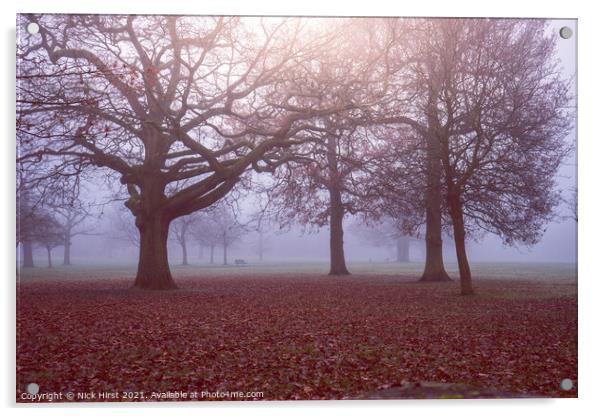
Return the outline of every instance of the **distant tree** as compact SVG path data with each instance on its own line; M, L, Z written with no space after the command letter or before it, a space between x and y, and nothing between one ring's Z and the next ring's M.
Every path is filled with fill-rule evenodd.
M384 217L377 222L371 222L367 224L363 221L358 221L353 224L352 231L355 235L361 239L363 243L367 243L376 247L393 247L395 250L397 262L404 263L410 261L410 245L413 240L417 241L415 237L407 235L404 231L397 228L397 223L388 217Z
M209 221L212 226L208 229L214 233L213 241L217 241L222 248L223 252L223 264L228 265L228 248L230 247L242 237L247 231L242 224L241 225L230 209L231 208L224 204L219 204L212 209L209 213Z
M20 165L17 174L16 200L17 204L17 223L16 244L22 246L23 257L22 267L33 267L33 243L39 243L42 238L44 247L50 245L51 249L59 245L64 245L67 240L67 235L63 244L55 244L55 234L58 228L63 228L63 233L68 232L70 237L79 223L72 225L63 219L64 215L69 216L68 212L82 210L84 206L80 206L79 194L80 186L79 178L67 177L56 180L49 180L43 176L37 177L29 170ZM42 235L42 229L52 234L47 237ZM82 214L72 214L78 217Z
M135 225L134 219L129 214L123 205L114 205L108 212L107 219L109 223L109 229L105 232L113 239L125 242L134 247L140 248L140 236L138 230Z
M71 195L69 198L61 200L60 203L54 202L50 207L53 213L54 218L57 224L60 228L63 236L63 243L61 244L64 248L63 265L71 265L71 248L74 237L86 235L88 236L100 234L93 231L93 226L85 224L87 221L96 216L93 205L84 201L79 195Z
M192 214L187 216L176 219L173 223L171 230L171 234L173 239L180 245L182 252L182 265L188 265L188 256L187 239L190 237L192 225L198 220L198 215Z
M253 201L252 203L260 208L255 213L251 214L250 219L244 227L253 233L252 237L254 240L248 242L249 247L257 254L259 262L263 262L265 252L270 249L269 242L269 226L273 225L270 220L266 215L266 206L262 202L261 194L260 197ZM258 189L257 185L250 183L249 188L252 192ZM258 196L256 192L254 192L254 196Z
M320 62L313 77L296 87L304 91L319 91L322 85L315 80L338 85L336 95L324 95L326 100L341 97L353 97L350 101L371 103L352 112L330 114L314 119L314 125L296 135L305 143L297 149L295 157L281 165L275 172L275 184L269 191L269 200L273 207L272 216L284 227L293 222L316 227L328 226L330 235L330 275L349 275L345 259L343 222L347 214L355 214L365 209L366 188L370 184L363 179L372 167L372 161L379 158L379 154L370 150L377 139L365 125L371 124L366 115L386 90L389 74L376 63L385 60L393 33L381 32L379 36L374 36L375 20L366 20L348 25L343 29L344 37L340 42L337 52L328 60Z
M36 229L41 223L41 219L38 214L40 197L39 193L31 184L28 180L29 172L23 165L17 163L16 180L16 245L17 251L21 245L21 267L28 268L34 267L33 248L33 234Z
M46 250L47 256L48 268L53 268L52 259L52 250L56 247L60 246L64 244L64 239L63 228L59 222L49 213L39 214L39 221L33 233L32 238L34 241Z
M265 252L269 250L268 239L265 231L262 227L257 230L257 242L255 247L258 258L260 262L263 262Z
M228 264L228 249L248 232L247 227L239 222L234 204L230 203L232 201L223 200L203 212L195 214L191 219L189 230L191 236L197 241L200 246L210 247L210 264L214 264L215 247L222 247L223 261L224 266Z
M195 220L192 224L189 230L192 237L200 247L209 247L209 258L210 264L214 264L215 258L215 247L220 245L220 235L216 224L212 219L212 210L208 210L195 216Z
M41 224L41 219L34 210L32 206L29 192L17 189L16 208L17 217L16 220L16 243L17 247L21 244L22 257L21 266L27 268L34 267L33 250L33 235L36 229Z

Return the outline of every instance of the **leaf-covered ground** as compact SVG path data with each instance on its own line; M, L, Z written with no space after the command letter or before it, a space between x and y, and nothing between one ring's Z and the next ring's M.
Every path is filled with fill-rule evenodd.
M513 280L477 280L475 297L460 297L457 282L445 284L417 284L406 278L391 276L361 276L335 277L302 275L256 276L247 274L178 279L179 291L149 292L129 289L132 280L101 279L20 282L17 295L17 401L31 401L23 396L27 383L36 382L42 392L109 392L118 395L102 398L91 396L90 400L150 400L170 398L151 393L188 392L262 392L263 400L300 399L334 399L364 397L367 392L418 382L462 384L484 389L495 389L520 396L577 397L577 300L575 283L548 283ZM575 385L568 392L559 388L562 379L571 379Z

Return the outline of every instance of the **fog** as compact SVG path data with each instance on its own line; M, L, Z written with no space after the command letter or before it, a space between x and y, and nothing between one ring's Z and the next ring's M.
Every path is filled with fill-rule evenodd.
M562 221L550 224L539 243L531 247L522 246L512 247L505 246L497 236L486 234L477 241L471 240L468 244L469 259L473 262L552 262L573 263L577 262L577 245L576 222L572 219L568 218ZM328 226L316 231L306 231L300 226L294 226L282 231L277 225L265 230L263 236L263 261L267 263L276 262L327 262L329 258L329 239ZM138 256L138 246L115 234L109 216L104 216L98 221L90 221L93 232L100 235L90 235L76 236L73 241L72 250L72 263L77 264L127 264L136 265ZM353 231L354 220L350 218L346 221L345 244L346 259L351 265L355 262L395 262L395 249L393 245L377 247ZM241 259L250 264L259 263L259 250L260 234L250 229L242 238L228 249L228 262L232 264L235 259ZM188 262L192 265L209 264L209 247L202 247L190 237L187 244L188 253ZM417 238L410 242L410 262L424 262L424 241ZM448 237L444 239L444 260L449 263L455 263L455 250L452 239ZM182 260L181 247L171 240L169 250L171 265L180 264ZM36 246L34 253L37 266L44 266L46 261L46 252ZM54 263L59 265L62 258L63 247L59 247L52 251ZM217 266L223 263L221 247L215 247L214 262Z
M577 259L577 224L567 203L561 203L557 210L558 217L555 222L549 223L540 241L532 247L521 246L507 247L496 235L486 234L468 242L468 254L471 262L552 262L575 263ZM72 263L77 264L137 264L138 249L134 243L114 234L115 224L110 214L121 201L103 207L104 214L98 219L89 220L86 226L94 235L81 235L74 237L72 248ZM328 226L306 233L301 226L294 225L283 231L277 226L267 227L264 232L263 262L327 262L329 258L329 241ZM361 262L395 262L395 247L376 247L352 231L352 226L357 220L347 216L345 223L345 253L348 263ZM230 247L228 252L229 264L236 259L242 259L249 263L259 262L259 234L251 229L241 239ZM577 186L576 133L574 129L566 140L575 144L575 150L560 169L557 179L563 198L569 199ZM567 77L576 77L576 35L569 40L559 40L557 54ZM188 260L190 264L207 264L209 260L209 249L198 245L191 237L188 242ZM424 260L424 241L415 238L410 245L410 262L420 262ZM169 255L171 264L180 264L182 259L181 249L174 241L170 241ZM452 240L448 236L444 242L444 259L450 263L455 263L455 254ZM564 26L570 26L577 33L576 20L556 20L551 22L551 29L557 31ZM34 255L37 266L45 266L46 252L39 247L34 247ZM247 217L253 214L250 204L242 202L241 218ZM60 264L63 248L58 246L53 252L54 263ZM222 264L222 252L220 247L215 248L215 264ZM95 194L108 194L108 191L91 191ZM576 81L573 88L576 96Z

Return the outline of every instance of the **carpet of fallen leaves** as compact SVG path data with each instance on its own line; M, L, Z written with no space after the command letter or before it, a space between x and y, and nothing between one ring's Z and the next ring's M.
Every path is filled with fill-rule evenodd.
M262 400L355 398L369 392L415 382L459 383L485 389L493 388L512 393L551 397L577 397L577 300L575 284L548 284L520 281L477 281L475 297L458 296L458 283L422 284L391 276L231 276L179 280L179 291L152 292L129 289L129 280L80 280L19 283L17 291L17 402L28 402L22 396L28 383L36 382L42 392L114 392L119 396L92 400L155 400L151 392L263 392ZM560 381L567 378L575 383L570 391L560 390Z

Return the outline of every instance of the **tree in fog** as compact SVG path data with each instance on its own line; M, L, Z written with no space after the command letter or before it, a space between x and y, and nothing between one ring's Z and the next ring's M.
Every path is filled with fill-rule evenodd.
M240 223L235 213L234 207L223 201L221 201L206 210L193 216L189 226L189 232L193 239L195 239L200 246L209 247L210 251L210 264L214 264L215 248L222 247L222 258L224 266L228 264L228 249L248 232L244 225Z
M16 206L16 242L17 248L21 245L21 266L27 268L34 267L33 250L33 235L36 228L40 226L42 219L32 208L31 199L29 192L22 190L17 185Z
M471 274L465 247L467 233L483 230L499 235L507 244L533 244L538 241L546 224L554 217L554 209L560 200L555 181L559 165L570 150L564 141L570 127L571 112L570 107L569 82L561 77L558 65L554 57L556 34L548 32L546 22L529 20L479 19L438 19L416 21L420 31L414 40L413 51L417 63L404 73L406 90L415 97L412 120L400 120L413 128L424 140L428 177L441 171L441 176L432 180L440 187L453 232L461 279L462 294L472 294ZM428 202L428 210L434 205Z
M367 150L371 145L370 133L362 128L343 128L325 121L321 132L315 133L315 139L304 146L305 152L304 157L288 162L279 168L275 175L275 185L269 190L270 200L274 207L272 211L276 217L283 225L293 222L319 227L328 226L330 237L330 275L342 275L349 274L345 261L343 220L347 214L353 215L365 209L365 180L361 178L369 173L373 156Z
M140 247L140 235L135 223L135 219L130 214L125 206L121 205L113 206L108 212L107 219L109 224L106 233L111 239L125 242L129 245L138 248Z
M370 150L377 139L364 124L368 124L365 114L386 90L388 73L378 63L386 57L390 39L383 32L381 37L375 36L373 19L359 22L355 21L344 28L346 35L335 54L320 63L312 77L298 88L309 93L317 93L323 87L319 81L337 85L336 96L324 95L328 101L343 96L354 97L350 101L371 103L367 107L355 112L326 115L315 119L314 125L298 135L305 143L298 148L295 156L276 170L274 186L269 190L269 200L272 205L272 214L284 227L294 222L319 227L328 226L330 237L330 275L349 275L345 259L343 222L346 215L358 213L364 209L367 183L365 178L372 167L372 162L380 156Z
M89 209L84 207L79 197L80 185L80 178L65 176L50 180L42 168L38 173L30 166L19 164L17 171L16 196L17 209L16 228L16 238L17 246L22 245L22 267L34 267L33 256L33 244L37 243L47 249L51 250L58 246L66 246L68 237L84 232L77 227L82 222L78 220L82 216L87 218L90 213ZM70 217L72 215L77 220L77 224L73 224L64 220L64 216ZM57 232L63 235L61 245L56 240ZM48 236L43 235L44 231L50 232ZM73 211L74 214L66 214ZM81 213L85 210L86 214Z
M420 281L443 282L451 280L444 267L443 259L445 232L449 227L449 222L443 211L441 173L438 166L429 155L428 144L423 133L405 125L396 125L386 124L377 127L378 134L384 139L385 148L379 161L379 166L372 177L372 209L369 211L374 222L378 223L383 220L392 227L392 231L401 235L423 235L425 242L425 265ZM435 177L440 179L435 182Z
M64 248L63 265L71 265L71 248L73 243L73 239L77 236L84 236L97 235L98 233L94 232L94 227L87 222L96 216L93 205L85 202L77 195L72 195L68 198L63 200L58 203L53 203L50 208L63 237L63 243L61 244Z
M269 242L269 238L271 227L275 225L267 213L268 207L262 199L266 193L263 186L253 182L251 177L247 184L247 189L254 193L255 198L251 200L250 205L254 206L255 211L250 215L249 219L245 225L245 227L252 235L247 239L246 244L258 257L259 262L263 262L265 253L271 249Z
M182 265L188 265L188 247L187 243L191 233L191 229L198 217L193 214L175 219L171 228L171 234L173 239L180 245L182 252Z
M256 243L254 247L256 252L258 256L258 261L263 262L266 251L269 251L269 246L268 242L269 240L264 229L260 227L257 231L256 236Z
M410 234L424 224L426 257L425 266L420 281L447 281L451 280L444 267L443 259L442 170L439 154L440 150L435 138L433 122L425 113L425 108L429 105L433 107L432 98L436 93L418 87L421 74L425 79L429 77L428 67L423 59L420 42L430 36L429 26L434 19L382 19L383 27L395 34L387 59L383 64L390 73L390 83L387 96L377 103L373 121L382 138L386 138L387 150L382 153L381 166L374 179L374 186L378 187L375 200L378 214L403 219L403 229Z
M215 247L220 245L220 237L215 223L211 220L211 216L210 212L204 212L197 216L190 230L190 233L192 237L197 243L200 248L207 247L209 248L209 258L210 264L214 264L215 256Z
M16 175L16 241L17 251L21 245L21 267L29 268L34 267L33 248L35 230L40 227L44 220L43 216L40 211L42 205L43 196L30 182L28 178L30 175L27 169L22 165L18 163Z
M214 220L213 214L216 206L221 205L220 201L218 204L205 211L195 215L195 219L189 230L191 236L197 243L201 247L209 247L209 260L210 264L214 264L215 260L215 248L221 246L221 238L218 226Z
M91 168L100 170L123 184L129 193L126 205L134 217L140 236L140 252L135 287L150 289L167 289L176 287L169 270L167 248L169 224L175 219L209 207L229 193L246 171L272 169L288 157L286 150L297 143L295 136L312 118L354 107L354 101L330 93L328 101L321 98L337 86L321 84L317 94L292 95L287 87L308 73L320 54L337 44L335 31L307 29L303 19L169 16L20 15L18 26L17 134L20 148L19 163L35 167L41 176L55 177L76 175ZM27 22L39 23L40 31L37 36L29 36L23 28Z
M415 237L409 235L404 231L398 227L398 222L389 217L384 217L377 221L372 221L367 224L363 221L358 221L353 224L352 228L352 232L361 240L363 244L368 244L377 247L381 247L394 248L397 262L404 263L410 261L410 246L412 241L417 241Z
M47 254L47 260L48 268L53 268L52 259L52 250L57 247L64 245L64 237L63 228L59 222L49 213L42 213L39 218L39 223L33 232L32 239L40 246L44 248Z
M213 241L217 241L222 250L223 256L223 264L228 265L228 249L235 243L240 240L243 235L247 233L245 227L241 224L233 213L231 208L224 204L218 204L212 210L207 213L210 225L210 229L214 234Z

